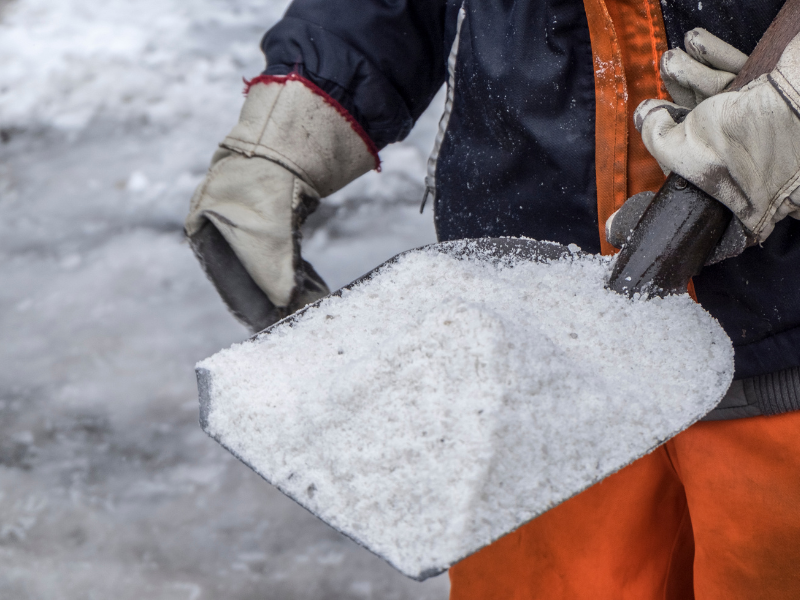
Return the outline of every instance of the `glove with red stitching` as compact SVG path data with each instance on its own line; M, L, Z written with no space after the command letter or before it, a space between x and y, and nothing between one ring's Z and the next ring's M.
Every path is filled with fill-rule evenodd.
M185 228L195 254L233 314L256 332L330 292L324 282L300 253L300 227L322 198L336 191L377 165L377 150L358 124L336 103L308 81L295 75L284 77L261 77L252 83L238 122L214 156L209 173L194 194Z

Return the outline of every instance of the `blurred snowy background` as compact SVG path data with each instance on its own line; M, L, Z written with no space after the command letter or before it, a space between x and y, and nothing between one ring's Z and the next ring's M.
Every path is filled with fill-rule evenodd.
M406 579L293 504L222 450L199 430L193 363L248 335L229 315L182 240L182 222L192 191L204 173L216 144L235 122L242 100L242 77L256 75L264 68L258 40L285 10L286 0L0 0L0 597L4 600L116 599L441 600L447 598L447 576L419 584ZM442 104L440 96L406 142L383 150L384 173L371 173L325 202L306 232L305 255L335 289L399 251L434 241L431 211L418 215L425 164Z

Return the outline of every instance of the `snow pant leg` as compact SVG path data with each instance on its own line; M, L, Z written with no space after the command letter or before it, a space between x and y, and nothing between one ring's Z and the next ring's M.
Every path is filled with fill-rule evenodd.
M697 600L784 600L800 598L800 411L777 416L699 423L667 443L668 452L684 485L693 526L696 555L694 566L695 593Z
M692 558L692 537L684 491L665 449L662 447L451 568L451 600L583 600L692 600L691 564Z

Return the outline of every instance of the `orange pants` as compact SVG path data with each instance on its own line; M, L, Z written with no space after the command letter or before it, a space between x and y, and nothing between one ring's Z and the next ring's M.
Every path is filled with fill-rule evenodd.
M451 600L613 599L676 600L800 599L800 411L779 416L696 424L660 448L451 568Z

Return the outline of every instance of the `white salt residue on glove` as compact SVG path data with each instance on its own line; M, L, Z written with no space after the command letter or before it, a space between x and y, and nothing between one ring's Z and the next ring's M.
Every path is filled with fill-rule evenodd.
M684 39L685 52L680 49L669 50L663 54L660 63L661 76L667 89L676 104L692 109L704 100L721 92L731 83L749 57L743 53L702 28L697 28L688 32Z
M685 109L664 100L646 100L635 110L634 121L647 148L666 172L676 172L727 206L742 222L749 232L760 241L765 240L779 221L787 216L800 217L800 132L799 106L800 92L800 36L788 45L774 73L759 78L738 92L721 93L701 102L680 124L678 116L685 114Z

